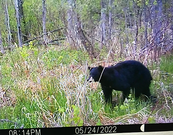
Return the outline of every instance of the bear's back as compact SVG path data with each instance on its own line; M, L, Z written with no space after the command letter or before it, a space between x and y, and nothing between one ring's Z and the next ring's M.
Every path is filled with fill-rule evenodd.
M139 74L143 76L144 78L144 76L150 79L151 81L152 79L150 72L143 64L138 61L132 60L127 60L129 61L125 61L117 63L114 67L114 69L118 72L123 74L124 73L127 71L129 72L133 72L135 74Z

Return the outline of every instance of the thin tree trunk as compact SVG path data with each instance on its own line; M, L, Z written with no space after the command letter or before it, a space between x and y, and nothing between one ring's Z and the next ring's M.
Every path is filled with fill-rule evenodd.
M145 28L144 33L145 37L144 42L145 40L145 46L148 46L148 34L147 29L148 31L148 24L147 26L148 20L147 15L146 11L147 13L147 6L145 2L147 1L144 0L144 24Z
M124 44L129 44L129 41L127 27L127 7L124 8L125 24L125 31L126 35L125 39L127 40L123 41L126 43ZM125 49L126 52L125 57L129 56L128 55L128 48Z
M171 4L170 9L170 13L172 16L171 15L171 20L173 20L173 1L169 4ZM171 39L173 39L173 21L171 21L171 28L170 26L171 32Z
M0 50L3 55L5 53L2 41L1 30L0 28L0 49L2 50Z
M14 0L15 8L16 14L17 26L18 40L18 46L21 47L22 47L22 38L21 25L21 17L19 13L20 13L19 10L19 0Z
M162 43L161 45L160 42L163 36L163 30L162 32L163 25L164 24L162 24L164 19L163 16L163 8L162 10L163 5L162 0L157 0L158 4L158 12L157 16L158 20L157 18L158 22L158 26L157 24L158 28L157 34L158 33L157 37L157 41L156 41L158 46L157 47L157 52L156 57L160 57L160 52L162 47ZM156 62L156 59L155 60Z
M5 21L6 27L8 34L7 38L8 40L8 44L9 50L12 46L12 42L11 44L12 39L11 35L10 22L8 10L8 5L7 0L5 0L5 8L4 6L5 13L4 11L5 15Z
M159 47L158 49L160 41L160 37L162 36L161 27L162 29L162 16L163 18L162 9L163 4L162 6L162 0L157 0L157 5L154 5L153 3L153 8L152 12L153 10L152 14L153 14L152 18L154 23L153 22L154 26L153 24L153 29L154 45L155 45L154 50L154 59L156 62L157 54L158 52L159 54Z
M109 0L109 18L108 25L109 23L108 36L108 40L110 41L111 40L112 30L112 8L113 0Z
M135 12L135 16L134 17L135 21L133 22L135 22L136 30L134 42L133 49L133 54L135 54L137 49L138 36L138 32L139 28L138 29L139 26L138 21L139 13L139 9L136 3L133 1L133 5Z
M105 0L101 0L101 42L100 49L104 48L103 47L104 44L105 46L106 40L106 4Z
M157 13L157 29L156 27L157 31L156 30L157 34L156 32L157 36L157 38L156 41L157 39L156 43L159 44L160 42L160 37L161 39L163 32L162 34L161 28L162 30L162 23L163 17L162 19L163 15L162 10L163 3L162 5L162 0L157 0L158 6L157 5L158 10L157 8L158 11L156 11Z
M43 30L43 38L45 47L47 47L47 43L48 43L47 39L46 28L46 3L45 5L46 0L42 0L42 16Z

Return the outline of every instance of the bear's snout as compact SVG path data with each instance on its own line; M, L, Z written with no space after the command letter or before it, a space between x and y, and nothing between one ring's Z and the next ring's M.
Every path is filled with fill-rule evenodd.
M89 82L93 82L94 80L92 76L91 76L86 80Z

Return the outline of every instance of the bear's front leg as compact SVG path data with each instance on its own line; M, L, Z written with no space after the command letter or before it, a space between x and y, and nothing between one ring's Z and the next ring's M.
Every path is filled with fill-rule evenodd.
M109 103L113 104L112 103L112 88L106 86L102 86L102 88L105 99L106 104Z

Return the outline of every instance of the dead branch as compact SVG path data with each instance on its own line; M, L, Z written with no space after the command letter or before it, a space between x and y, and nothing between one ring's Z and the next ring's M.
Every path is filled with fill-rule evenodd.
M43 37L44 34L42 34L38 36L28 40L24 41L24 44L29 43L29 42L40 38ZM65 28L58 28L60 29L56 29L51 31L46 32L46 34L53 33L61 30Z

